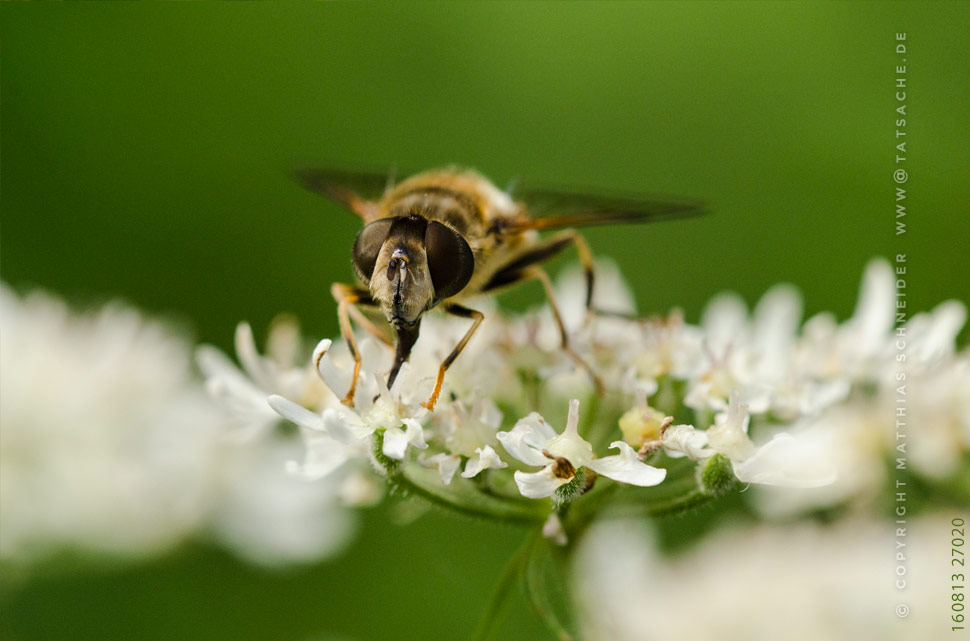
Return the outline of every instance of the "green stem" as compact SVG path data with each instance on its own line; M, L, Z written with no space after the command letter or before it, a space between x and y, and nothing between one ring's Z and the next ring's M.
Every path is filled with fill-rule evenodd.
M568 521L563 521L569 535L573 537L586 528L593 519L602 514L606 514L612 517L624 517L633 518L666 516L690 510L706 503L718 497L704 491L692 479L688 488L682 493L652 502L644 502L643 497L634 502L622 497L629 497L629 492L615 496L629 487L614 483L601 490L571 504L571 510Z
M645 511L646 515L653 517L665 516L682 512L695 508L708 502L716 497L698 488L686 494L657 504L647 505Z
M541 503L526 504L492 495L485 495L479 492L470 492L442 485L438 479L423 482L419 478L419 471L409 472L404 465L389 471L389 481L411 495L417 496L437 506L466 515L490 519L514 524L529 525L541 524L547 516Z
M534 610L549 631L553 633L558 641L573 641L574 637L562 623L548 597L549 593L543 573L540 550L543 540L540 530L533 535L530 547L531 552L526 563L524 579L527 593Z
M493 629L498 619L498 614L512 591L511 587L526 561L533 545L533 537L529 535L515 554L508 562L505 567L483 617L480 621L473 636L471 641L486 641Z

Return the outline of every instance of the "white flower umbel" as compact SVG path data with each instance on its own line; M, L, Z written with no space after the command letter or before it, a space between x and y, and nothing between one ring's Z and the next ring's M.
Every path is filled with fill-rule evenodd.
M75 314L56 298L36 292L22 298L3 286L0 290L0 352L0 424L0 557L13 562L33 561L65 547L131 558L157 553L185 538L205 522L212 487L206 485L207 470L217 449L221 416L200 387L192 384L189 345L173 331L117 303L90 314Z
M666 475L666 470L651 467L640 462L635 451L624 441L615 441L609 446L620 450L620 454L601 458L594 458L591 444L584 440L578 433L578 415L579 401L574 399L569 404L569 411L565 428L561 434L557 434L541 415L534 412L517 423L511 431L498 433L498 439L509 454L527 465L543 467L539 472L531 473L516 471L514 477L521 494L529 498L543 498L552 496L558 488L572 481L583 467L619 482L641 486L652 486L661 483Z
M595 525L582 540L573 568L575 594L584 639L591 641L651 641L659 639L713 639L721 641L750 641L754 639L783 639L787 641L904 641L941 638L939 621L950 621L950 616L949 583L931 579L940 567L949 567L947 546L938 545L939 532L949 532L951 515L923 515L907 522L906 551L907 588L904 596L911 615L902 622L891 613L900 600L894 579L887 580L886 551L897 545L892 524L875 520L849 519L829 525L814 523L758 526L715 530L694 546L679 550L675 557L662 553L642 521L607 520Z
M231 413L212 399L191 370L192 346L178 332L125 306L114 303L91 313L77 314L50 296L34 293L23 298L0 286L0 396L0 559L20 565L41 560L64 549L132 559L158 554L191 537L211 537L246 559L268 564L312 561L336 552L348 536L355 517L334 499L340 487L329 482L309 484L284 473L281 457L301 445L296 439L265 430L266 412L246 399L260 396L246 385L244 375L225 359L213 373L236 391L218 397L231 405ZM237 439L239 422L261 425L245 439ZM242 355L248 351L252 336L244 329L236 336ZM285 375L274 382L265 376L260 384L284 384ZM251 361L246 370L267 374ZM277 342L276 354L286 352Z
M302 427L307 452L302 462L288 466L302 477L328 482L346 477L395 484L460 510L532 520L540 509L517 495L566 501L581 495L599 474L621 482L647 486L659 483L665 472L639 462L661 448L672 457L685 456L701 463L700 494L708 500L733 487L734 478L791 492L839 481L813 493L814 500L847 501L878 484L870 471L884 465L889 449L873 435L878 420L846 431L838 428L854 416L878 417L875 408L893 394L891 271L886 261L875 260L867 268L855 314L841 325L830 315L818 315L803 324L801 296L790 284L771 287L752 310L734 293L714 296L698 324L688 324L677 310L645 320L585 313L581 275L567 273L557 288L573 349L589 367L589 372L562 351L559 330L548 307L520 316L506 316L488 300L473 304L487 319L446 374L442 393L433 415L419 406L429 395L439 366L470 327L467 320L430 312L424 319L420 337L391 390L384 389L394 350L360 330L357 335L362 362L352 409L338 402L347 395L354 366L344 340L321 341L311 360L324 384L317 393L291 391L272 400L275 411ZM954 339L965 318L965 306L951 300L907 323L912 371L924 380L909 397L911 410L934 423L912 438L913 470L940 483L960 471L968 440L960 373L968 354L957 352ZM605 388L587 432L579 435L576 402L560 435L535 411L536 404L593 398L596 393L590 370ZM249 403L271 387L281 388L273 369L254 356L252 342L242 330L237 339ZM595 307L622 313L633 309L622 282L607 270L597 280ZM619 453L598 459L595 453L612 440ZM624 414L630 395L636 393L637 405ZM686 424L671 426L674 415Z

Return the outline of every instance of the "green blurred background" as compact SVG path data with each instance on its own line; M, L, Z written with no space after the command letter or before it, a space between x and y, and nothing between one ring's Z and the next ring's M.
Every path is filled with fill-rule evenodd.
M349 250L359 226L356 219L292 183L285 173L295 164L421 168L453 163L475 167L502 186L518 176L557 184L682 195L709 201L714 216L667 225L589 230L593 252L613 257L627 275L644 313L682 307L692 321L715 291L734 289L751 302L776 281L790 281L804 291L807 314L828 309L843 318L851 313L864 265L872 256L907 252L909 310L926 309L947 298L970 300L968 247L970 206L969 3L693 3L269 4L2 4L2 74L2 278L20 291L42 286L84 306L117 297L180 321L199 339L228 348L236 322L247 318L260 333L277 312L293 311L313 337L337 332L330 282L350 279ZM1 589L4 639L450 639L467 637L521 532L435 513L405 527L389 523L390 509L365 514L361 534L344 557L311 568L273 572L252 568L199 543L159 561L105 570L49 573ZM897 238L894 225L895 33L907 31L909 233ZM526 605L514 603L499 638L543 638ZM534 284L506 296L509 307L521 307L540 293Z

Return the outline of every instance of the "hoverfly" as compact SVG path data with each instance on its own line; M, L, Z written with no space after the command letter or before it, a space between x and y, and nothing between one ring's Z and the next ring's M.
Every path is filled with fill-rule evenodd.
M592 311L593 259L586 241L572 227L610 224L650 222L688 217L703 213L698 203L652 200L635 197L608 197L544 188L519 188L515 199L475 171L447 168L419 173L395 185L383 174L314 169L296 171L296 177L309 189L323 195L360 217L364 225L353 246L352 263L360 285L334 284L330 290L338 305L339 327L355 363L351 385L343 403L353 406L361 360L350 321L351 314L360 326L396 349L387 384L390 388L418 338L422 315L435 307L473 323L439 368L432 394L423 405L432 412L440 394L446 369L454 362L484 319L483 313L464 305L467 299L534 278L541 281L560 331L562 349L581 367L587 370L599 390L601 386L594 372L570 346L567 333L555 301L552 284L541 264L570 246L575 247L585 273L587 311ZM358 307L381 310L396 334L396 346ZM562 230L546 238L539 238L539 231Z

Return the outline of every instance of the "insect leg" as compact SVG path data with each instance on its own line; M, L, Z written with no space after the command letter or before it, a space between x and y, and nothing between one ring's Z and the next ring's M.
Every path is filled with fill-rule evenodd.
M370 300L370 294L363 289L339 283L334 283L331 288L331 293L338 305L338 318L342 336L345 340L354 362L354 367L349 390L342 402L346 405L353 407L353 401L361 365L361 359L349 317L349 311L355 303Z
M584 271L586 287L586 310L591 310L594 277L593 270L593 260L591 252L583 236L574 230L564 230L529 249L502 267L483 288L485 292L518 282L528 277L527 272L529 267L539 264L557 255L567 247L572 245L576 247L579 259Z
M631 313L606 310L592 307L592 298L594 283L594 263L591 251L583 236L574 230L566 230L547 239L538 245L526 251L500 269L484 287L482 291L486 293L502 287L517 283L528 277L527 271L530 266L539 264L555 256L571 244L575 245L580 262L584 272L586 291L585 301L587 313L586 322L588 323L593 315L621 318L628 320L637 320L637 316Z
M594 263L591 251L584 237L574 230L567 230L562 234L571 239L577 250L578 256L584 272L586 288L586 324L590 322L593 315L621 318L628 320L637 320L637 315L632 313L612 311L593 307L592 299L594 286Z
M359 306L364 306L377 308L377 306L371 302L366 301L362 299L356 303L349 306L348 311L360 327L364 329L376 338L388 346L394 348L394 341L383 331L372 322L359 308Z
M442 387L445 372L462 351L485 317L481 312L463 307L455 304L450 304L443 308L445 312L460 317L473 319L473 324L452 351L440 365L433 391L428 400L421 405L429 410L433 411Z
M594 267L592 254L587 243L582 235L573 230L567 230L562 234L570 238L576 247L579 259L584 271L586 288L586 296L585 300L588 320L593 310L592 305L592 300L594 280Z
M569 342L568 335L559 310L550 278L542 268L534 266L524 272L525 278L534 278L539 280L542 284L548 298L550 306L561 336L561 348L577 365L585 370L591 378L597 393L602 396L605 392L605 388L602 382L587 362L577 353L573 350Z

